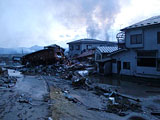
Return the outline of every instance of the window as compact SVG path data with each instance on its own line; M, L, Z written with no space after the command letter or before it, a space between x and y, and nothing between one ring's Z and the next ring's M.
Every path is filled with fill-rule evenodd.
M87 45L87 49L92 49L92 45Z
M156 67L156 51L138 51L137 54L137 66L148 67Z
M74 49L73 45L70 45L69 48L70 51L74 50Z
M76 45L76 50L80 50L80 45Z
M157 70L160 71L160 59L158 59L157 62Z
M130 62L123 62L123 69L128 69L129 71L130 67Z
M160 32L157 32L157 44L160 44Z
M138 51L137 53L137 57L142 57L140 58L145 57L152 58L150 57L155 58L156 58L156 51L147 51L141 50L143 51Z
M138 58L137 61L137 66L146 67L156 67L156 58Z
M137 34L135 35L131 35L130 39L131 41L130 40L131 44L142 44L142 34Z

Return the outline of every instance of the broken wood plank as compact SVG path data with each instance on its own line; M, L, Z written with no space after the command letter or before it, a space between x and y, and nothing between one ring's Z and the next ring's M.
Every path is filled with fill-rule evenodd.
M129 96L124 95L117 93L117 95L118 95L125 98L136 101L137 102L141 102L140 99L133 98Z

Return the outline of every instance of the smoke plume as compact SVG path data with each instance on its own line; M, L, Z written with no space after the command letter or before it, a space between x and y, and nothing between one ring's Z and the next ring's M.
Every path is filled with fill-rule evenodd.
M0 3L0 46L12 47L15 46L29 46L37 44L44 45L53 43L59 40L55 37L57 33L61 33L62 28L75 31L83 28L89 38L99 38L104 40L108 40L108 31L114 23L116 15L117 15L120 9L120 4L119 4L121 0L1 0ZM74 36L81 36L81 33L78 33ZM71 36L72 34L66 35L65 36ZM60 36L62 35L57 35ZM65 37L60 37L63 38Z

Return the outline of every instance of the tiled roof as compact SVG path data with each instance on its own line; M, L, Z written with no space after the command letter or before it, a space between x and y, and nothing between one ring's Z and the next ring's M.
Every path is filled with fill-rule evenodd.
M149 26L154 25L160 24L160 16L155 16L153 17L152 17L148 19L144 20L132 25L125 28L121 29L122 32L124 30L136 28Z
M102 53L111 53L118 50L118 46L100 46L96 48Z

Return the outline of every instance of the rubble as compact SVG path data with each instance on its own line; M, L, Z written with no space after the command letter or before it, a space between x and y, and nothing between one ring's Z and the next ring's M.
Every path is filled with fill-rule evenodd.
M59 62L63 62L65 59L64 53L64 49L57 45L52 45L50 46L45 46L43 50L41 50L25 55L22 57L22 64L27 66L31 66L46 65L50 65L55 63L59 61Z
M79 100L73 97L67 93L64 93L64 97L70 101L73 101L71 102L75 103L79 102Z
M23 94L21 94L18 100L18 102L23 103L30 103L31 104L32 99L30 97Z
M15 86L16 82L17 82L17 78L12 76L9 76L6 70L3 71L2 69L2 73L0 77L0 87L10 88L14 86Z
M105 108L88 108L88 110L100 111L112 113L116 114L120 116L124 116L128 115L128 111L137 112L142 112L142 109L140 103L139 105L140 100L138 99L132 98L132 97L120 94L117 90L110 89L110 87L105 88L98 86L94 86L90 87L89 84L89 80L87 79L87 75L88 76L94 72L93 66L89 64L86 64L75 61L71 61L67 60L63 62L65 63L63 64L61 64L59 60L57 63L48 65L40 65L33 67L20 68L20 71L24 74L29 74L33 75L37 74L42 75L46 75L51 76L49 75L57 76L61 78L66 80L70 80L73 87L80 88L85 88L83 87L92 88L90 89L97 93L96 94L100 96L102 95L106 97L108 99L105 101L106 105ZM68 100L73 102L74 103L81 103L80 101L72 96L68 93L64 92L64 97ZM29 99L24 96L20 96L19 101L21 103L30 103L31 101ZM6 82L11 82L6 80L5 82L4 81L0 81L0 85L4 83ZM47 99L44 101L46 102L49 100Z
M85 85L86 78L82 77L73 76L72 79L72 85L76 86L80 86Z

